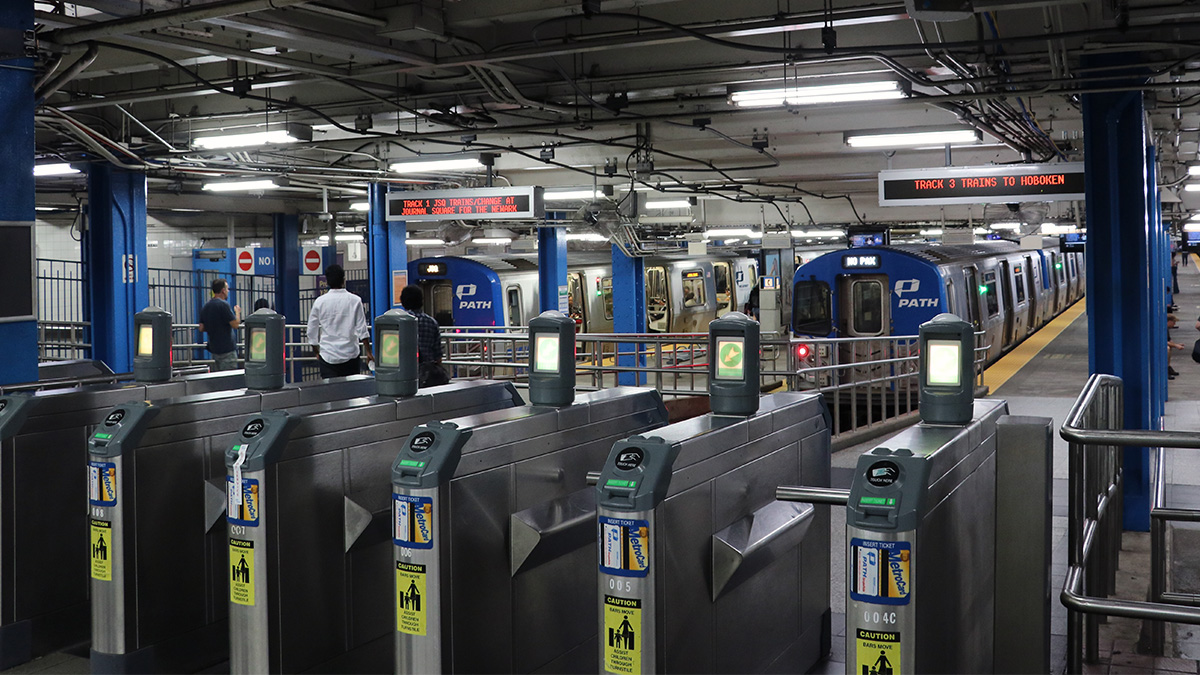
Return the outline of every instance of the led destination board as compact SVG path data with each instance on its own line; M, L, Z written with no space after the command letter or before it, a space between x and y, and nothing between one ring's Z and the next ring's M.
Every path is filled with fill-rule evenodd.
M879 175L880 206L988 203L1009 203L1027 201L1084 200L1085 184L1083 163L1052 164L970 167L911 170L882 171Z
M491 219L524 219L545 217L541 187L516 187L512 188L480 188L457 190L400 192L388 194L387 211L387 221L419 221L468 219L472 220Z

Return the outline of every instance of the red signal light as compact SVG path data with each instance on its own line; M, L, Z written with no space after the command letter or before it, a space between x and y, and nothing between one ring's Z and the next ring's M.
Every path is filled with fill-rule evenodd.
M811 355L812 351L810 346L806 344L799 344L796 349L796 353L798 358L803 359L807 359Z

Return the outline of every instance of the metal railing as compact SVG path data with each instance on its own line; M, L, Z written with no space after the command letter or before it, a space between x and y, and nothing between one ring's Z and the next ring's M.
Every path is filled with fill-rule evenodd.
M90 322L80 321L66 321L38 320L37 325L37 338L39 362L84 359L90 358L92 345L90 341L91 328Z
M1123 430L1123 380L1111 375L1093 374L1076 401L1059 433L1069 444L1069 476L1068 569L1060 598L1067 611L1067 673L1082 673L1084 662L1095 663L1099 658L1099 616L1118 616L1152 621L1200 624L1200 608L1172 604L1170 595L1163 592L1165 549L1160 550L1152 574L1152 590L1156 585L1154 575L1161 575L1150 601L1110 599L1115 592L1122 531L1123 480L1122 447L1144 447L1153 449L1161 456L1163 448L1200 448L1200 436L1190 432ZM1159 516L1177 515L1179 520L1200 520L1194 511L1179 510L1177 514L1161 509ZM1163 487L1156 482L1155 504L1162 506ZM1163 545L1162 536L1152 539L1152 548Z
M317 357L310 355L311 348L306 339L306 325L298 324L286 324L285 329L285 372L287 382L295 382L319 377L319 368L317 364ZM206 358L206 343L198 341L198 324L193 323L187 324L176 323L172 325L173 364L177 367L184 365L211 365L215 362L210 358ZM243 342L235 330L234 340L240 354ZM239 355L239 368L244 363L243 356Z
M84 359L90 358L91 350L90 325L87 319L88 291L86 264L80 261L37 259L38 333L39 361Z

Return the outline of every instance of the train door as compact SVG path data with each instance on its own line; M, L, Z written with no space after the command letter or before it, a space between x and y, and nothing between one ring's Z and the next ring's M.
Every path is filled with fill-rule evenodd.
M732 274L732 265L728 262L714 262L713 266L716 295L716 316L719 317L737 308Z
M1006 260L1000 260L1000 286L1002 286L1001 300L1004 311L1004 322L1003 345L1006 347L1014 343L1015 331L1015 309L1012 294L1012 277L1010 263Z
M1000 312L1000 304L998 296L1000 291L996 271L984 271L983 280L979 288L980 295L984 302L982 309L981 316L986 316L986 322L981 318L984 324L990 346L996 348L998 353L1003 350L1004 344L996 344L1002 341L1003 335L997 334L1003 330L1003 326L996 328L996 320ZM988 356L990 357L992 353L989 348Z
M964 268L965 285L964 292L966 299L966 320L973 325L976 332L982 331L983 329L980 319L980 314L978 300L980 295L979 290L978 273L975 267Z
M448 280L433 280L429 281L423 281L419 284L426 300L425 312L437 320L440 325L454 325L454 317L453 312L454 302L453 283Z
M662 333L668 331L670 324L670 297L666 271L665 267L653 267L645 270L645 285L648 331Z
M843 275L838 281L839 314L842 318L841 333L848 336L861 337L878 336L890 331L890 295L887 275L856 275Z
M524 325L525 319L523 311L522 295L521 288L516 285L509 285L506 290L506 312L509 326L520 326Z
M1031 333L1036 325L1040 324L1039 317L1040 306L1038 294L1039 289L1035 282L1035 272L1031 256L1025 256L1023 265L1024 271L1024 285L1028 291L1029 301L1029 310L1027 314L1027 320L1026 329L1027 333Z
M1028 317L1029 305L1027 299L1025 277L1027 269L1025 263L1018 263L1012 267L1013 276L1012 287L1014 294L1013 306L1014 310L1013 317L1014 341L1025 336L1027 328L1030 324Z
M575 321L577 332L584 329L587 319L586 305L584 301L584 280L582 272L568 273L568 315Z

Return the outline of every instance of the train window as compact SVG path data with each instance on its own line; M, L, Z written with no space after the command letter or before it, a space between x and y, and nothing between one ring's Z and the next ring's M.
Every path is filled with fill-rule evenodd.
M683 307L688 308L706 305L705 284L704 273L700 270L689 271L684 272L682 276Z
M883 334L883 285L878 281L873 280L867 281L855 281L852 287L853 312L852 317L854 334L861 336Z
M600 293L602 300L604 315L605 320L612 320L614 315L613 310L613 290L611 277L603 277L600 281Z
M1070 278L1077 278L1077 265L1076 256L1073 255L1069 257L1070 269Z
M666 332L669 327L669 292L665 267L654 267L645 270L645 286L647 310L648 330L655 332Z
M568 275L568 315L574 320L577 325L582 325L585 320L584 312L583 283L582 275L578 273Z
M453 325L454 289L453 284L447 283L432 284L432 294L426 289L426 297L431 298L432 302L426 302L426 310L432 310L434 318L442 325Z
M1016 297L1018 303L1025 301L1026 295L1024 279L1021 267L1017 265L1016 270L1016 276L1014 276Z
M829 285L824 282L814 280L808 281L801 280L795 284L793 303L793 321L795 333L800 334L823 336L832 332L831 297Z
M999 309L998 286L995 273L986 273L984 279L984 283L980 290L986 301L988 316L993 317L999 313Z
M950 278L945 281L945 287L946 305L949 313L959 315L957 311L957 299L954 294L953 289L953 282Z
M717 317L721 316L733 310L733 299L732 286L730 276L730 264L726 262L714 263L714 278L716 291L717 309Z
M978 330L980 327L978 315L977 293L976 289L978 288L977 274L975 268L968 268L964 270L965 282L965 292L967 299L966 306L967 320Z
M518 286L509 286L506 291L507 304L510 326L520 326L524 324L524 319L522 310L521 291Z

